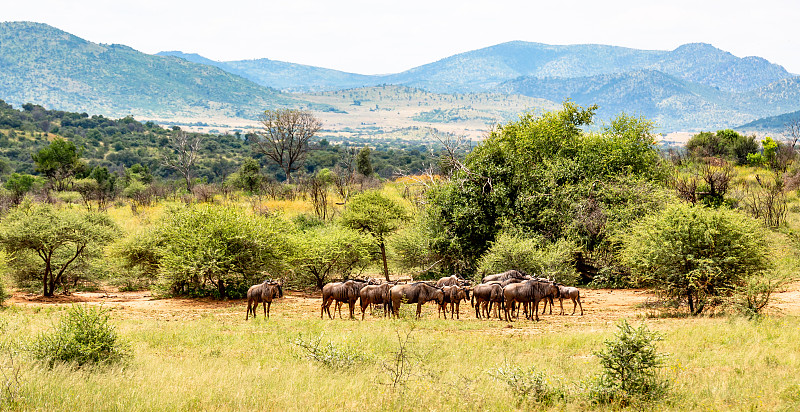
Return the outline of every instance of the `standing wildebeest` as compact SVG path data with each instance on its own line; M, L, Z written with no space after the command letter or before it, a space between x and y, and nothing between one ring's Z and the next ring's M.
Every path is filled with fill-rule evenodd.
M581 312L581 316L583 316L584 312L582 308L582 304L580 298L580 293L578 288L574 287L570 287L559 285L558 284L559 294L558 298L560 302L561 311L560 315L564 314L563 304L563 300L566 298L571 299L573 303L573 310L572 315L575 315L575 310L577 305L580 305ZM552 302L551 307L552 309Z
M502 286L498 283L484 283L474 286L472 293L471 305L474 301L473 307L474 305L476 313L476 318L480 319L483 312L485 312L487 318L490 318L491 303L498 303L497 308L503 305L504 302ZM497 309L498 318L501 318L499 309Z
M453 285L451 286L446 286L442 288L444 295L439 311L444 313L446 319L447 312L446 307L447 303L450 303L451 320L455 314L456 319L460 319L460 302L463 300L468 300L470 297L470 293L468 288L458 285Z
M269 308L270 310L272 300L276 297L283 297L283 293L281 284L270 279L268 279L260 284L251 286L247 292L247 309L246 320L249 319L249 314L252 313L255 319L256 316L256 310L259 303L263 303L265 317L269 318Z
M368 285L363 287L359 292L360 298L360 305L362 312L362 320L364 320L366 308L371 304L383 304L384 312L384 316L388 316L391 302L389 291L393 285L389 283L384 283L379 285Z
M480 283L487 283L493 281L498 281L502 282L511 279L530 280L531 276L525 274L519 271L515 270L509 270L502 273L485 276Z
M523 304L532 303L531 311L527 313L532 313L537 321L539 320L538 313L539 303L542 299L546 299L551 296L558 297L559 289L553 282L534 280L530 280L523 283L516 283L508 285L502 290L505 298L505 313L508 321L513 321L509 315L509 309L513 310L516 302Z
M354 313L355 303L359 296L360 289L366 285L366 282L352 280L348 280L344 282L339 282L329 283L324 286L322 292L321 318L323 318L324 312L328 314L331 320L330 306L333 301L337 301L337 305L342 302L348 303L349 307L350 318L354 320ZM339 308L340 319L341 317L341 312Z
M469 286L470 282L467 280L454 275L447 277L443 277L438 280L435 287L455 286L453 285L464 286Z
M399 317L399 308L402 303L417 303L417 309L416 313L417 317L421 317L421 308L423 304L429 301L436 301L440 306L444 298L444 293L441 289L424 282L417 282L412 284L399 285L393 286L390 290L391 306L394 317Z

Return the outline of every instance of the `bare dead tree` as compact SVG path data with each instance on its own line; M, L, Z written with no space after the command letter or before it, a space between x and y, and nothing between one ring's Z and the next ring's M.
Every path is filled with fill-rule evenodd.
M694 205L705 200L721 201L729 190L730 183L733 177L733 167L726 161L716 158L709 158L710 160L698 166L682 172L676 171L670 180L669 184L677 193L678 197Z
M343 204L347 202L352 192L352 187L355 183L356 171L355 161L358 150L354 148L343 149L341 157L338 163L333 170L333 182L336 190L342 199Z
M798 141L800 141L800 117L799 117L792 120L785 124L785 134L787 141L791 143L790 147L791 147L793 152L796 151Z
M180 130L176 130L170 137L168 145L168 152L163 155L162 162L164 166L175 170L183 176L185 180L187 190L191 193L192 187L192 170L197 159L200 146L205 136L201 134L190 134Z
M295 171L301 167L306 158L310 139L321 129L322 123L311 112L291 109L280 109L276 110L266 110L260 117L260 122L264 129L257 134L252 134L247 137L254 144L256 150L276 163L282 168L285 173L287 181L291 181L291 173Z
M767 227L778 227L786 222L786 200L783 177L781 172L775 171L771 177L762 177L756 174L756 180L758 184L757 188L748 189L742 201L745 210L751 214L754 218L762 220Z
M446 133L437 133L432 136L443 146L442 156L440 159L440 164L441 174L448 179L450 178L455 170L464 169L466 168L460 160L458 155L465 143L465 136L461 135Z

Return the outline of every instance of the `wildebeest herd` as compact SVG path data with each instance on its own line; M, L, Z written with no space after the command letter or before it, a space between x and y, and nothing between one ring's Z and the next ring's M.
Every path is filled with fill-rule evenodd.
M341 305L348 304L350 318L354 319L355 305L359 300L363 321L367 308L382 306L384 315L399 316L399 310L402 303L417 304L415 316L420 317L422 305L428 302L436 302L440 316L447 318L448 303L451 318L460 319L460 301L468 301L475 310L476 318L491 318L492 308L496 317L510 322L519 318L519 309L523 311L525 318L539 320L539 304L543 303L543 315L549 302L551 315L554 300L559 299L562 315L564 314L563 299L570 299L573 303L573 313L580 305L580 314L584 314L578 288L562 285L549 279L533 277L517 270L510 270L505 272L484 277L480 284L473 286L470 281L454 276L442 278L437 282L425 281L403 284L371 278L367 280L352 279L327 284L323 287L320 314L322 319L326 313L333 320L330 307L334 303L341 319ZM247 293L247 320L251 312L254 318L258 304L264 304L264 315L269 318L269 308L274 298L283 296L282 283L268 279L264 283L250 287Z

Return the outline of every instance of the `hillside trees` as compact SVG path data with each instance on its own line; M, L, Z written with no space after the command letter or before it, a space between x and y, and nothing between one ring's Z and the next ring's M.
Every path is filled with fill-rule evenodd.
M729 295L749 278L760 275L771 268L764 231L755 220L734 211L722 208L716 209L680 204L670 206L661 212L645 218L631 229L630 233L622 236L623 242L621 253L624 262L632 271L639 284L651 286L667 297L687 304L691 315L699 315L716 297Z
M46 204L24 204L8 213L0 227L0 244L11 256L12 265L16 270L23 271L28 269L26 262L39 258L44 266L34 270L41 278L44 296L53 296L55 290L65 278L65 274L77 259L94 257L99 255L101 247L120 235L120 230L106 214L88 213L67 209L58 209Z
M312 113L304 111L291 109L279 109L275 110L266 110L259 118L263 128L260 133L249 135L250 142L254 145L254 149L273 161L284 171L287 182L291 180L291 174L301 167L307 156L309 142L320 129L322 124Z
M660 207L666 195L660 185L665 175L652 135L652 124L646 120L622 114L604 127L600 133L585 133L581 128L591 124L596 107L583 108L567 101L561 110L537 115L530 113L522 115L519 120L500 126L467 156L463 168L454 172L451 182L430 192L435 238L432 243L440 255L447 256L455 269L472 272L478 258L486 252L501 230L511 228L525 237L541 236L547 243L561 239L571 239L584 251L606 260L613 260L615 246L609 236L611 232Z
M74 143L61 138L57 138L51 142L48 146L39 150L36 154L32 155L33 159L36 164L36 171L45 175L54 189L58 191L66 190L74 177L78 173L84 169L85 165L80 159L82 150L78 149Z

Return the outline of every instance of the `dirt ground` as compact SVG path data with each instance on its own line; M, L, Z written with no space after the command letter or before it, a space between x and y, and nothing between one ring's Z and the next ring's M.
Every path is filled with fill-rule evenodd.
M68 296L61 295L49 298L34 294L15 293L7 304L31 307L80 303L99 305L110 308L116 317L131 319L153 319L165 321L186 321L210 315L234 320L239 317L243 322L246 309L246 300L217 301L209 299L156 298L149 291L133 292L109 291L100 292L77 292ZM655 312L644 304L657 301L655 296L647 290L633 289L620 290L602 289L581 289L581 297L585 314L581 317L579 308L572 316L572 302L564 301L565 316L558 316L560 310L557 300L552 315L544 315L536 326L537 331L557 330L566 327L593 325L602 325L615 322L619 319L640 317ZM271 316L288 318L307 319L320 316L320 294L310 294L288 290L285 297L272 303ZM775 314L800 315L800 281L786 286L774 295L768 311ZM462 321L475 321L475 313L468 303L461 303L460 316ZM434 319L437 315L434 304L426 304L422 315ZM376 312L376 316L371 316L368 308L366 321L380 319L380 312ZM525 328L526 320L514 324L516 328ZM356 304L356 315L360 320L360 310ZM259 308L258 316L263 315L263 309ZM346 305L342 314L347 317Z

